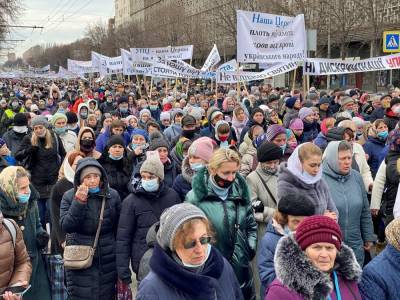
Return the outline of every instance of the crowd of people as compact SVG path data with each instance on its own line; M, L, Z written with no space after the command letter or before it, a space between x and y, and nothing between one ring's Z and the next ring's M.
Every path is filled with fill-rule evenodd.
M1 79L0 86L0 285L4 299L110 299L126 300L181 299L246 299L400 299L400 270L400 196L398 192L400 169L400 88L390 88L386 94L370 93L357 89L324 91L312 88L306 93L256 82L237 91L235 85L219 85L213 91L210 84L193 82L190 86L154 84L151 91L147 82L140 84L110 80L91 82L80 80L59 81ZM55 275L49 261L58 256L63 262ZM132 295L131 286L137 282L137 295Z

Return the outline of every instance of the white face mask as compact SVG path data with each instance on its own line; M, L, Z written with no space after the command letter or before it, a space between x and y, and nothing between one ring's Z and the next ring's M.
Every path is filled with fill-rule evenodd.
M13 130L17 133L26 133L28 131L28 127L26 126L13 126Z

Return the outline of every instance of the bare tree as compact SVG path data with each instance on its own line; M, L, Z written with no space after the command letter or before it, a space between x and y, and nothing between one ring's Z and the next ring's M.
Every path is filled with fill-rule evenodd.
M22 11L20 0L0 0L0 24L3 25L9 25L11 21L12 22L16 20L18 16ZM0 27L0 38L4 38L6 33L8 32L8 28L6 27Z

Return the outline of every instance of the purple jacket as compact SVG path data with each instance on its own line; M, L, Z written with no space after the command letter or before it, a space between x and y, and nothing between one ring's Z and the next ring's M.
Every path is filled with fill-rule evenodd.
M314 267L306 255L301 249L293 237L293 235L289 235L281 238L278 243L274 259L275 270L277 278L271 284L266 291L264 300L275 300L279 299L292 300L304 299L311 300L321 300L326 299L330 295L332 300L338 300L333 283L329 275ZM336 257L334 269L338 276L341 299L346 300L362 300L358 289L357 282L361 275L361 269L352 250L343 243L342 246Z

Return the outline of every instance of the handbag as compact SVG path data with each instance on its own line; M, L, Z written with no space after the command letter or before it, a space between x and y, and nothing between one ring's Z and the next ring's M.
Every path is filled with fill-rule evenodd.
M64 248L64 267L67 269L77 270L81 269L85 269L90 268L92 264L93 258L97 245L104 213L105 201L105 197L103 197L102 204L99 221L95 238L93 246L81 245L69 245Z

